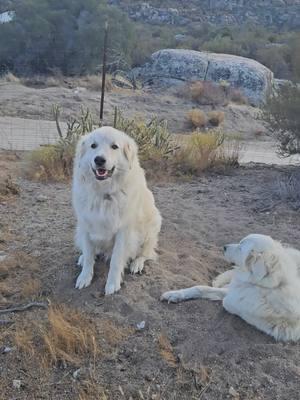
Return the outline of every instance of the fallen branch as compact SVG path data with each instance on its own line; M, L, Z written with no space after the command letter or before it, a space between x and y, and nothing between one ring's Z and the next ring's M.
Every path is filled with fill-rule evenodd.
M34 307L43 308L47 308L48 306L46 303L32 302L25 305L13 307L12 308L4 309L0 310L0 315L14 312L20 312L25 311L29 309Z

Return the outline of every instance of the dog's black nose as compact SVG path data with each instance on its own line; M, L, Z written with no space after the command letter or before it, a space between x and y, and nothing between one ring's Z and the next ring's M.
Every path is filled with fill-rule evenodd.
M96 156L94 160L94 161L97 167L98 166L103 166L105 164L106 160L104 157L100 156Z

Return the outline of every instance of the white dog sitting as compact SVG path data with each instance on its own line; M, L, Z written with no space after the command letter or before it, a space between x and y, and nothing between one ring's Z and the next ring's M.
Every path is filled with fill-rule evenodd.
M224 254L227 261L234 264L235 268L219 275L213 283L214 287L198 286L180 290L165 292L160 299L170 302L178 302L190 299L201 298L215 300L223 300L223 306L227 311L240 317L258 329L272 336L277 340L290 341L296 341L300 339L300 252L291 248L286 248L268 236L257 234L251 234L243 239L239 244L231 244L224 247Z
M153 195L147 186L143 170L140 166L137 153L137 146L133 139L122 132L110 127L102 127L83 137L78 143L74 165L73 188L73 204L77 219L76 243L82 253L77 263L82 266L82 270L77 279L76 288L81 289L90 285L93 277L94 264L96 255L101 254L111 261L104 294L112 294L120 289L125 266L131 261L130 267L131 273L137 273L142 271L146 260L154 259L156 255L155 250L161 225L161 216L155 205Z

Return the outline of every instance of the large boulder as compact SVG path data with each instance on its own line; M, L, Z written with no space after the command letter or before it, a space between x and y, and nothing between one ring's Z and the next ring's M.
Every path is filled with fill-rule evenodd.
M254 60L237 56L225 54L220 54L179 49L165 49L155 52L151 57L150 62L139 68L135 68L133 72L136 78L161 82L165 84L171 85L179 81L206 80L215 82L226 81L232 86L240 89L253 105L259 105L265 100L267 95L271 92L273 83L273 73L266 67Z

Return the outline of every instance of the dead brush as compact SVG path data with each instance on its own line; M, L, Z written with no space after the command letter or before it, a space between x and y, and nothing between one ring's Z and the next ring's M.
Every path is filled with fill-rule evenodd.
M5 178L4 182L0 182L0 200L12 195L18 195L20 194L20 190L18 185L14 182L13 181L10 175L6 178Z
M182 145L181 149L176 153L176 164L181 166L184 172L194 174L205 170L215 165L217 158L217 152L220 147L224 141L224 134L215 132L211 133L199 133L195 132L187 138L186 143Z
M174 350L168 338L165 334L161 334L158 338L159 351L161 356L166 361L169 366L176 368L178 363L177 358L174 353Z
M192 110L187 113L187 119L193 128L203 128L206 126L207 122L207 118L205 114L202 110L197 109L193 109L195 110Z
M224 121L225 117L225 116L224 112L220 111L211 111L207 113L207 117L208 121L213 127L217 127L218 126Z
M224 105L228 104L227 92L222 85L215 83L211 81L194 81L188 83L182 87L181 87L179 91L179 95L191 100L201 105L210 105L215 106L220 105Z
M48 311L47 318L28 322L25 326L17 327L13 340L17 348L24 353L35 359L41 365L45 366L56 365L60 363L64 365L69 364L77 366L88 358L95 360L100 351L96 338L96 328L92 322L77 310L71 309L65 306L51 306Z
M0 84L1 82L6 83L19 83L20 81L20 79L13 74L14 73L8 72L6 73L0 77Z
M80 137L88 132L92 131L94 126L91 114L90 114L89 110L82 109L79 117L76 117L67 122L67 129L66 133L63 133L59 123L60 109L58 106L53 106L53 113L57 128L59 138L56 144L42 147L42 148L32 151L27 159L27 164L26 173L27 177L34 180L47 181L63 181L68 179L72 176L73 162L77 142Z
M239 141L234 139L229 140L222 131L210 131L206 133L196 132L189 136L175 155L175 166L180 168L185 174L197 174L212 168L225 168L239 165L240 151L241 147Z

